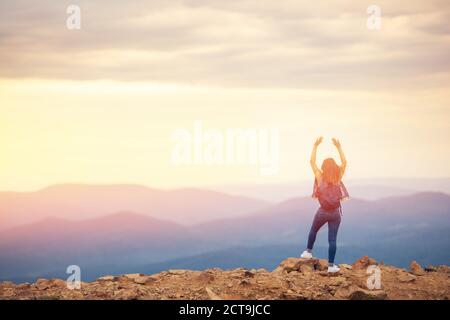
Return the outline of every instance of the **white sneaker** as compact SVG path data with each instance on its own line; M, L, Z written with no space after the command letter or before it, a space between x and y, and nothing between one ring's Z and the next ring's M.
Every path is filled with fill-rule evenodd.
M328 269L328 273L336 273L340 271L340 267L335 264L332 265L334 266L329 266Z
M306 250L301 254L301 256L299 257L306 259L310 259L314 256L311 255L313 254L311 253Z

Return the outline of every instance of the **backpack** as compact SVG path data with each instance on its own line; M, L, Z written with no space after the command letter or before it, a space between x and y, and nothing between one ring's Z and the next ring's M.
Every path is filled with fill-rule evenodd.
M337 185L323 181L318 185L317 192L317 197L319 201L321 207L326 210L334 210L341 207L341 202L342 196L341 185L339 184Z

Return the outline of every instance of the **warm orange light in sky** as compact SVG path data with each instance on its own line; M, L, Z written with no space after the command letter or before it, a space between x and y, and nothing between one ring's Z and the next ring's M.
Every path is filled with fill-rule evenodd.
M380 28L369 29L368 5L357 1L332 0L327 2L254 0L242 1L185 1L135 0L127 2L79 1L80 29L67 28L67 3L47 0L34 4L23 1L4 0L0 4L0 182L0 190L30 190L56 183L135 183L158 187L198 186L247 183L267 184L312 178L308 162L312 142L321 134L328 140L319 150L318 161L329 155L338 156L328 139L334 136L341 140L348 159L347 178L380 177L450 177L448 138L450 134L450 41L448 33L449 1L434 0L418 2L378 0ZM261 176L259 165L207 165L175 166L171 160L174 144L171 138L174 131L182 129L192 130L196 120L219 133L231 128L246 129L262 129L275 126L279 129L279 170L275 175Z
M408 94L404 92L382 93L281 89L266 90L154 85L145 83L42 81L7 81L0 82L0 131L0 189L27 190L64 182L103 183L139 183L157 187L198 186L213 184L270 183L310 178L308 159L313 139L319 135L340 137L349 160L348 177L428 176L443 177L450 173L447 163L450 155L447 142L449 117L446 104L448 92L431 91ZM206 165L176 166L170 161L174 145L170 136L177 129L192 130L196 120L202 121L204 127L223 130L230 128L263 128L276 125L280 131L280 172L271 176L261 176L257 166L241 165L210 166ZM329 155L338 156L329 141L319 148L319 160Z

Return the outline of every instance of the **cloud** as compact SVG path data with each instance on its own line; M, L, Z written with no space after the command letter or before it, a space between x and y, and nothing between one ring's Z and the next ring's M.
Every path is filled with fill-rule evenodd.
M308 1L229 0L151 1L75 1L71 2L44 0L37 5L25 0L0 2L0 78L32 78L82 80L110 79L117 81L138 81L192 84L234 87L276 87L338 89L364 89L448 86L450 46L449 30L450 8L449 2L436 0L411 4L407 1L378 1L382 11L382 28L378 32L366 29L366 7L359 2L347 1L329 1L326 5ZM70 4L80 4L82 16L82 30L70 31L65 27L66 7Z

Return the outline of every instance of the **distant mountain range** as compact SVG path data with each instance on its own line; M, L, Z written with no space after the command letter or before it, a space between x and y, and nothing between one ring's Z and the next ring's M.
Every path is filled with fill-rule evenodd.
M0 192L0 230L23 224L29 224L50 217L74 220L89 219L106 215L117 212L126 211L141 213L150 217L168 220L178 223L189 225L221 218L238 216L267 207L270 202L245 197L228 195L220 192L190 188L171 190L159 190L136 185L88 185L66 184L49 187L35 192Z
M186 227L170 222L132 213L119 213L103 217L84 221L73 221L51 218L29 225L12 228L0 234L0 278L35 277L44 272L56 270L65 270L68 265L76 264L86 270L119 266L124 266L164 259L172 259L180 256L183 252L203 252L207 247L202 245L203 240L196 236Z
M370 200L376 200L391 196L403 196L424 191L441 192L450 194L450 178L370 178L365 179L346 179L344 182L350 191L350 195L354 198ZM312 189L312 184L311 180L304 180L288 183L270 184L262 185L258 184L254 185L250 184L215 186L208 188L216 191L263 199L268 201L277 202L283 201L294 197L311 195Z
M33 205L24 202L24 206L30 210L26 215L35 217L36 222L3 230L0 234L0 280L31 281L41 276L50 277L63 277L66 267L73 264L79 265L86 280L93 279L104 274L122 272L138 272L149 273L181 266L192 269L203 269L207 267L248 266L269 268L279 262L284 255L298 255L304 247L311 222L318 204L309 197L298 197L273 205L246 198L235 197L198 190L191 190L196 197L213 195L216 202L206 199L204 208L200 198L195 201L187 201L186 192L171 193L171 200L179 210L170 211L182 215L181 207L185 202L186 212L196 213L189 204L195 203L202 211L200 223L181 224L161 218L165 216L163 211L158 211L157 217L152 217L154 211L137 214L127 210L107 215L93 214L94 218L82 220L88 213L86 204L75 205L76 201L71 200L74 207L55 218L43 218L44 214L35 195ZM342 223L338 238L339 247L337 257L340 262L351 261L361 255L368 254L376 258L398 266L404 266L412 260L417 260L423 264L450 264L450 196L444 193L424 192L406 196L390 197L374 201L355 199L344 202ZM227 200L251 206L261 207L240 214L232 213L230 218L225 218L225 209L218 210L217 220L206 219L206 208L214 209L218 206L227 207ZM316 254L326 258L326 228L318 234ZM110 191L102 193L99 186L93 188L98 196L97 202L107 201ZM47 199L41 203L44 208L52 207ZM77 208L84 213L73 221ZM64 208L70 207L69 198L66 194ZM57 190L47 190L42 193L58 194ZM76 199L86 199L84 192ZM133 197L128 194L124 197L128 200ZM6 215L2 211L2 222ZM52 211L54 217L58 211ZM98 203L92 200L91 205ZM33 215L36 210L39 214Z

